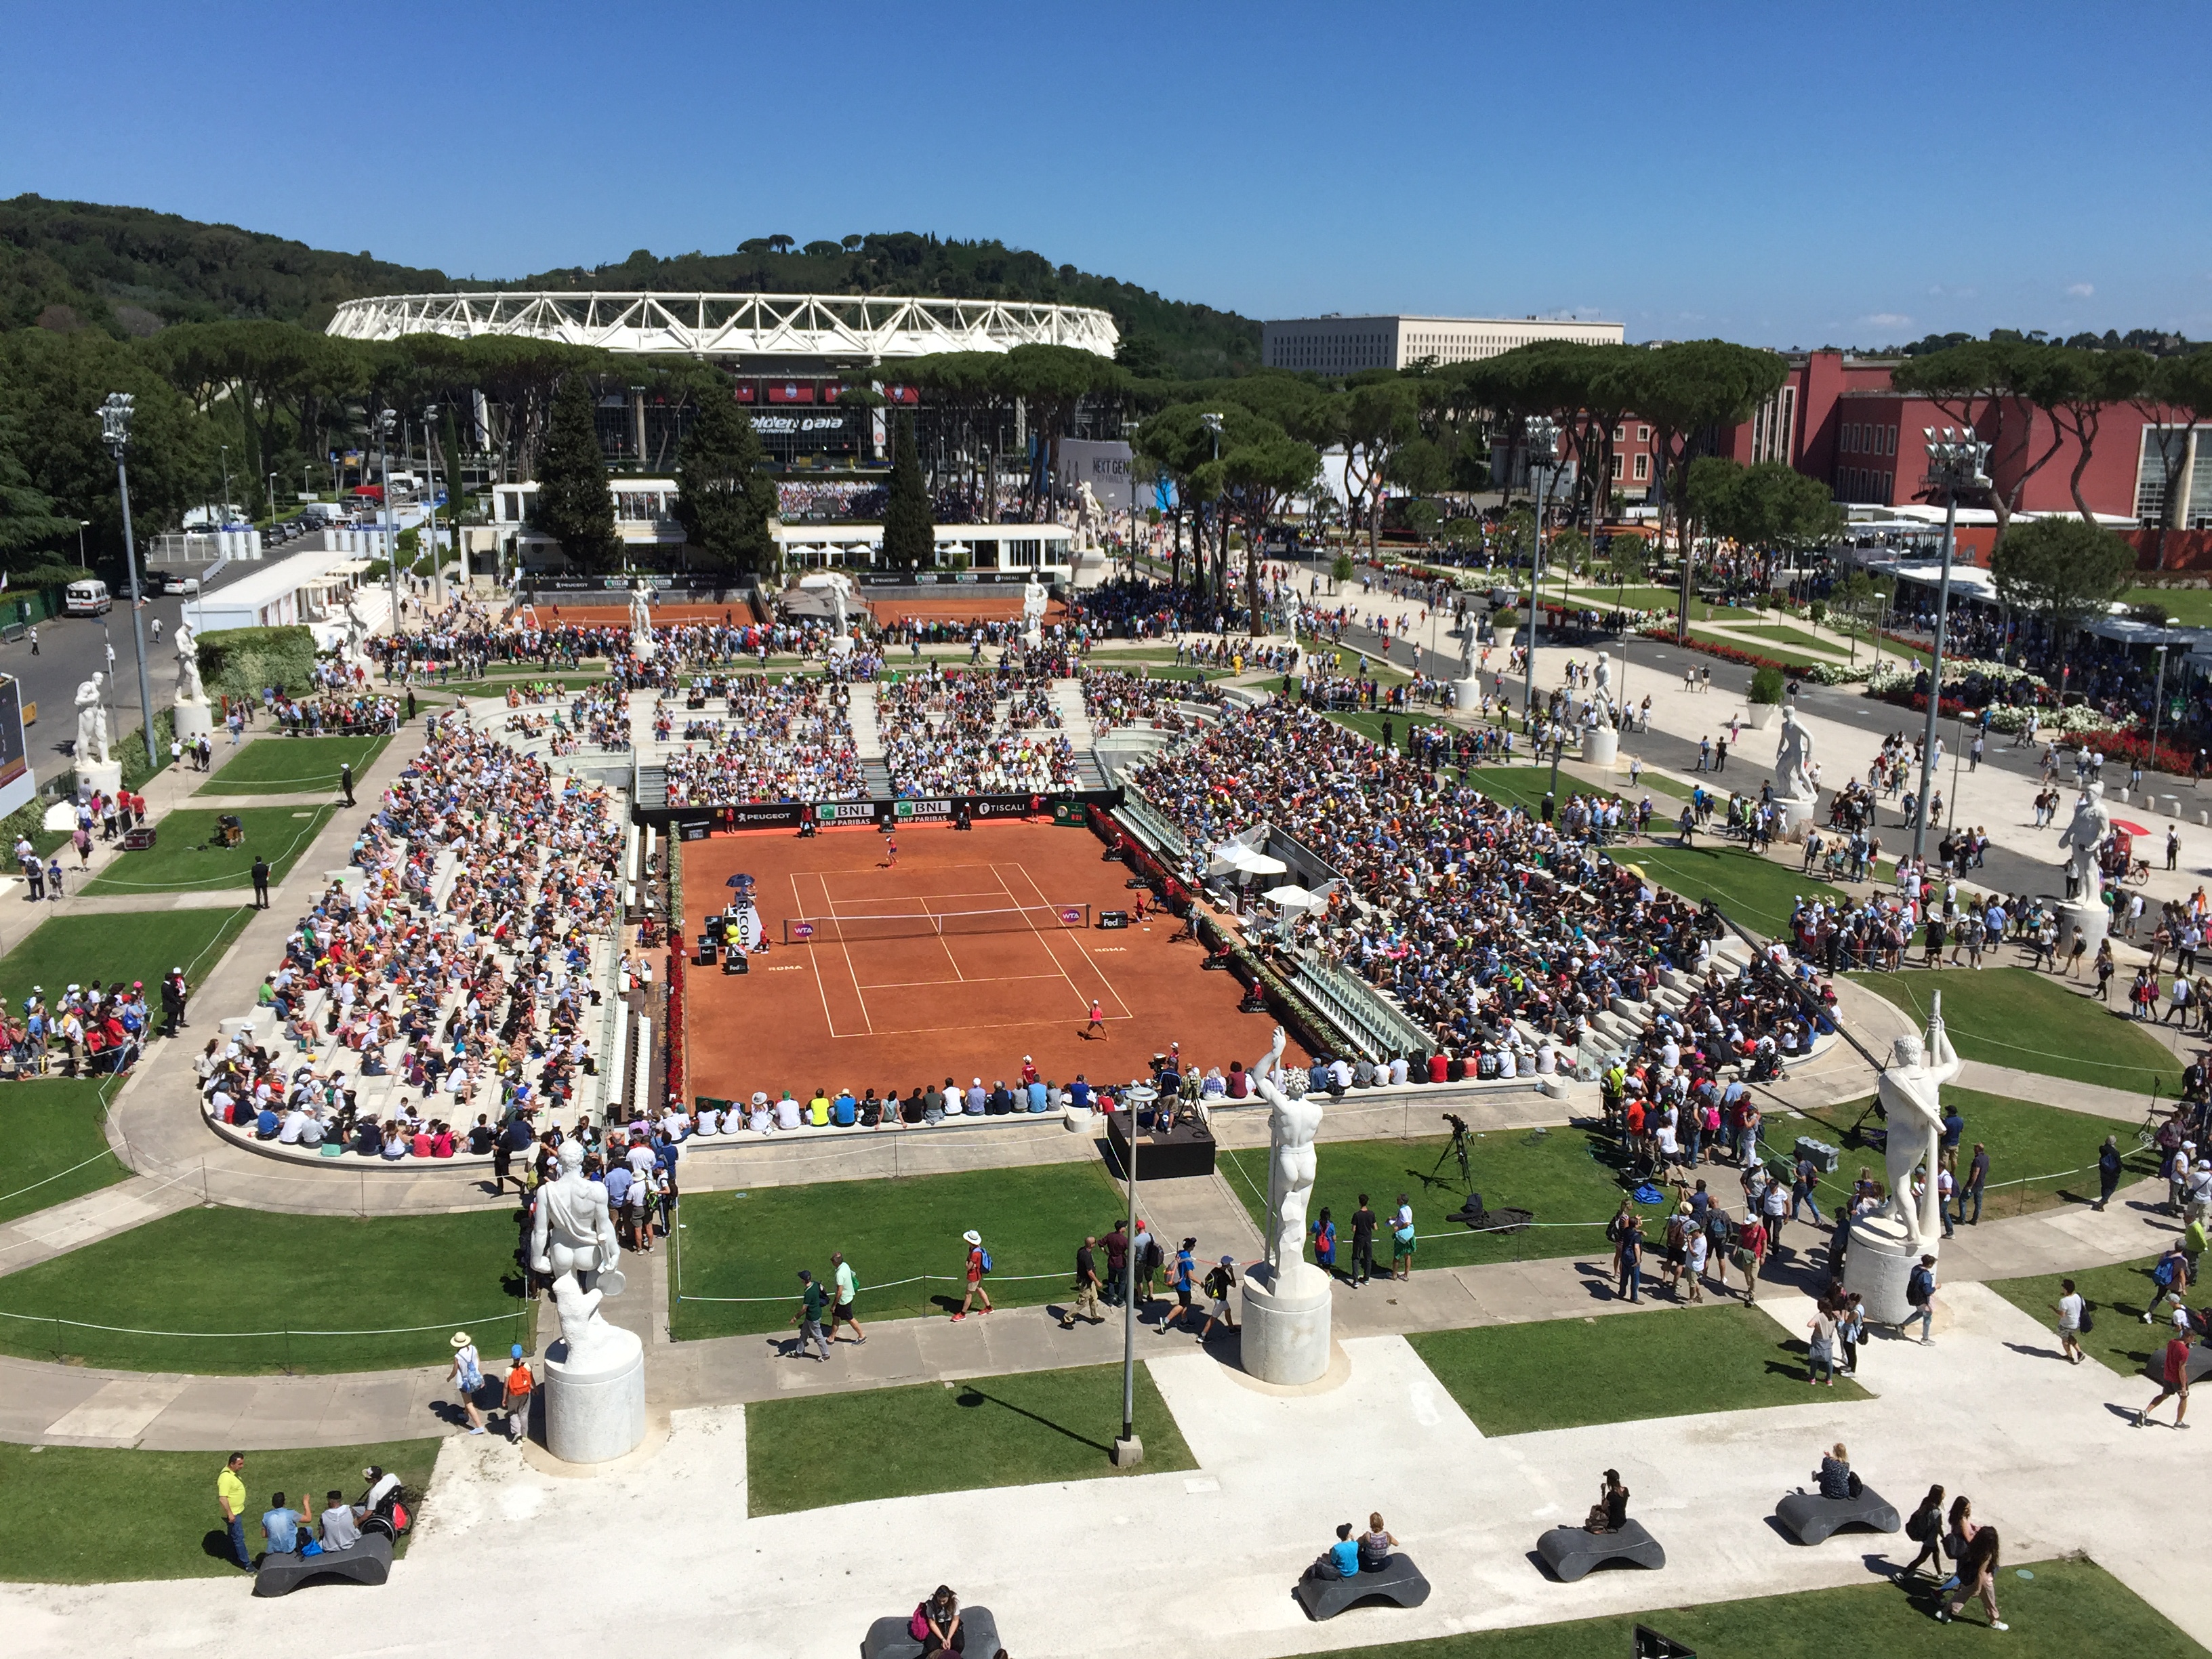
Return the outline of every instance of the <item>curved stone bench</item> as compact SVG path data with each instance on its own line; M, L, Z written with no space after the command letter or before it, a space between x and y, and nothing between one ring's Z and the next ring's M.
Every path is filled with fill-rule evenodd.
M1885 1534L1900 1532L1902 1522L1897 1510L1869 1488L1863 1487L1858 1498L1827 1498L1815 1493L1796 1492L1784 1495L1776 1508L1775 1519L1800 1544L1818 1544L1844 1527L1863 1526Z
M1431 1592L1429 1583L1404 1553L1393 1553L1379 1571L1362 1571L1350 1577L1332 1579L1316 1577L1310 1571L1297 1584L1294 1594L1310 1618L1317 1621L1332 1618L1352 1607L1377 1598L1407 1608L1421 1606Z
M1664 1549L1638 1521L1630 1519L1617 1531L1595 1534L1578 1527L1557 1527L1543 1534L1537 1549L1547 1567L1560 1582L1576 1582L1598 1565L1620 1560L1647 1569L1658 1570L1665 1566Z
M861 1659L920 1659L923 1645L908 1635L909 1615L890 1615L874 1620L860 1645ZM960 1611L964 1655L988 1659L1002 1647L993 1614L982 1606L963 1607Z
M264 1556L256 1572L252 1595L263 1598L284 1595L310 1582L336 1578L368 1585L383 1585L387 1580L392 1559L392 1540L382 1532L365 1533L355 1546L342 1551L327 1551L313 1556L271 1553Z

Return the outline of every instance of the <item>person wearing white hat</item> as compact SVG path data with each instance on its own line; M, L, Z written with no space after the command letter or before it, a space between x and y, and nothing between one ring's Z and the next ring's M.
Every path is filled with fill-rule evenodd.
M980 1296L981 1302L981 1311L987 1314L993 1310L991 1300L981 1281L992 1267L988 1252L985 1249L980 1232L971 1229L963 1235L967 1249L965 1272L967 1291L960 1308L951 1317L954 1323L965 1319L971 1304Z
M455 1383L470 1424L468 1433L480 1436L487 1431L486 1419L475 1401L483 1384L480 1358L469 1333L456 1331L450 1340L453 1357L447 1380Z

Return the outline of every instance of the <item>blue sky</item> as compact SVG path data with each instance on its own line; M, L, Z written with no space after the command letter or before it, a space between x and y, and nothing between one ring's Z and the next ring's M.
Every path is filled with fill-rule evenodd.
M1627 6L781 4L283 7L221 0L190 6L10 4L0 46L0 191L145 205L465 274L500 276L653 252L726 251L747 236L910 229L999 238L1064 262L1261 317L1362 310L1600 316L1626 322L1631 339L1717 335L1776 347L1880 343L1948 329L2166 327L2212 337L2212 132L2202 120L2202 7L2075 3Z

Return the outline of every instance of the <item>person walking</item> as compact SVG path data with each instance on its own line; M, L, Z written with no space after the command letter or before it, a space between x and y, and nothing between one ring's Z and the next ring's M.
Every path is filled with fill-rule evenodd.
M1904 1528L1905 1536L1920 1546L1918 1554L1896 1575L1901 1579L1917 1574L1923 1562L1940 1564L1942 1559L1945 1488L1939 1484L1930 1487L1921 1505L1908 1518Z
M503 1381L502 1399L505 1437L512 1443L518 1443L527 1431L530 1399L537 1386L522 1345L510 1345L510 1368Z
M356 805L353 769L352 762L349 759L342 762L341 776L341 787L343 797L343 805L349 808Z
M1769 1238L1757 1209L1747 1209L1745 1219L1738 1232L1738 1242L1731 1258L1745 1277L1745 1299L1747 1306L1755 1303L1758 1278L1769 1252Z
M801 1304L792 1318L800 1329L800 1337L793 1357L805 1357L811 1346L817 1352L817 1363L827 1363L830 1357L829 1345L822 1329L821 1318L829 1299L810 1270L799 1269L797 1275L801 1285Z
M1939 1622L1948 1622L1963 1612L1968 1601L1979 1598L1986 1612L1990 1629L2002 1632L2009 1629L2000 1615L1994 1589L2000 1562L2000 1540L1996 1528L1985 1526L1977 1529L1960 1556L1956 1575L1961 1592L1958 1599L1938 1607L1936 1615Z
M1974 1146L1966 1172L1958 1188L1956 1221L1961 1224L1978 1226L1990 1167L1990 1159L1984 1144L1978 1142ZM1971 1198L1974 1212L1971 1218L1966 1214L1967 1203Z
M2053 1307L2058 1319L2057 1328L2063 1355L2070 1364L2078 1364L2084 1357L2078 1340L2087 1312L2087 1301L2078 1293L2074 1279L2068 1278L2062 1279L2062 1297Z
M1899 1327L1900 1335L1917 1318L1920 1322L1922 1334L1919 1340L1922 1346L1932 1346L1932 1318L1936 1285L1934 1271L1936 1257L1924 1253L1908 1277L1906 1297L1911 1310Z
M1169 1311L1158 1328L1158 1334L1165 1336L1169 1327L1194 1311L1194 1293L1198 1287L1194 1254L1196 1238L1189 1236L1182 1240L1169 1268L1169 1284L1176 1298L1176 1305Z
M1409 1282L1417 1240L1413 1211L1407 1194L1401 1193L1391 1219L1392 1240L1392 1277Z
M471 1426L467 1431L471 1436L483 1434L487 1429L486 1419L476 1401L483 1387L480 1357L468 1332L458 1331L449 1339L453 1354L447 1380L454 1384Z
M1373 1270L1373 1246L1377 1218L1370 1204L1369 1195L1362 1192L1358 1196L1358 1207L1352 1217L1352 1255L1350 1270L1350 1279L1354 1287L1363 1286L1371 1279Z
M1234 1333L1238 1328L1231 1312L1231 1297L1236 1285L1233 1255L1224 1255L1206 1275L1204 1286L1209 1300L1206 1323L1199 1334L1201 1345L1210 1337L1216 1323L1224 1323Z
M240 1568L252 1571L254 1564L246 1541L245 1525L246 1496L242 1477L246 1458L242 1452L233 1452L216 1479L219 1512L225 1527L234 1559Z
M854 1316L854 1303L857 1292L856 1275L842 1252L836 1250L831 1256L835 1296L828 1340L834 1345L839 1325L849 1326L854 1332L854 1345L864 1345L867 1338Z
M2149 1413L2170 1398L2177 1399L2175 1428L2186 1429L2185 1415L2190 1388L2189 1359L2191 1347L2188 1329L2177 1309L2176 1322L2163 1351L2163 1385L2158 1395L2144 1408L2135 1413L2134 1426L2140 1428L2147 1425Z
M254 908L263 909L270 908L269 884L270 873L270 867L264 856L257 854L251 871L254 896Z
M1317 1219L1313 1224L1311 1240L1315 1261L1333 1280L1337 1277L1336 1255L1337 1246L1337 1232L1329 1207L1323 1206Z
M2107 1134L2098 1154L2100 1197L2092 1208L2101 1212L2106 1207L2115 1193L2120 1179L2123 1165L2115 1135Z
M972 1304L980 1297L983 1313L988 1314L993 1310L991 1300L982 1281L993 1264L978 1231L969 1230L962 1236L968 1248L965 1267L966 1291L959 1309L951 1317L954 1323L964 1320Z
M1073 1328L1079 1316L1085 1316L1094 1325L1103 1322L1100 1305L1100 1284L1096 1267L1097 1237L1086 1236L1076 1252L1074 1268L1074 1298L1072 1305L1063 1312L1060 1325L1063 1329Z

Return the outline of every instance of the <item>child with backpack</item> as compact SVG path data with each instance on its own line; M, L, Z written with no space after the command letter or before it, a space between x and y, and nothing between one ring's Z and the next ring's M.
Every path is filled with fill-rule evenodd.
M982 1311L987 1314L993 1310L990 1297L981 1281L993 1267L992 1260L978 1231L969 1230L963 1235L968 1249L965 1272L967 1291L959 1310L951 1316L954 1322L964 1320L972 1304L981 1297Z
M1209 1338L1217 1322L1224 1323L1232 1333L1238 1328L1230 1312L1230 1298L1237 1283L1232 1255L1224 1255L1205 1277L1204 1288L1209 1298L1207 1322L1199 1335L1201 1345Z

